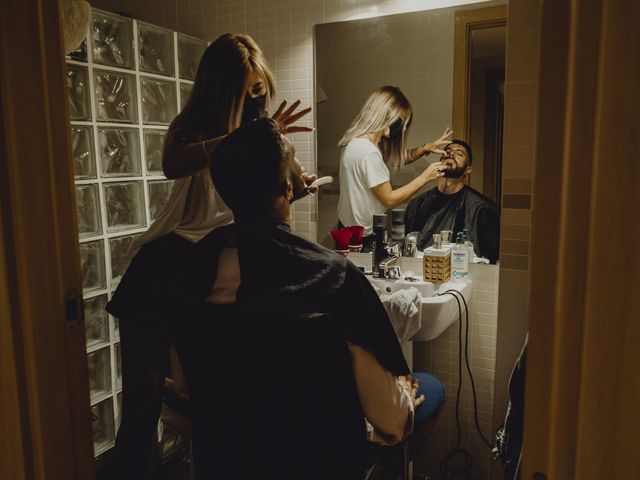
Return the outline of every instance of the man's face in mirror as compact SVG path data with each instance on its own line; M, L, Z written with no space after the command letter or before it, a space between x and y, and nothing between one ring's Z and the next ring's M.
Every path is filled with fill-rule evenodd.
M468 166L468 155L465 148L463 146L456 144L449 144L445 149L445 154L441 157L440 161L445 163L447 166L444 176L446 178L460 178L465 174Z

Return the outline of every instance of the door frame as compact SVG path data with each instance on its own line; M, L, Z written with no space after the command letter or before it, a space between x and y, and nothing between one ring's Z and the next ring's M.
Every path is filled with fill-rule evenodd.
M0 478L87 480L95 477L91 426L85 333L81 297L82 287L75 206L74 178L71 157L69 122L61 28L61 8L58 1L36 0L7 0L3 6L6 15L0 16L0 218L2 228L0 243L0 423L2 427L0 437Z

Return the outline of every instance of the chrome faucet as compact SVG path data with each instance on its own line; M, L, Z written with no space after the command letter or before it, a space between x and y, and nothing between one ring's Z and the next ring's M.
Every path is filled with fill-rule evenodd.
M410 232L404 237L404 241L403 256L408 257L415 257L417 254L417 246L420 232Z
M402 273L399 265L397 265L400 254L400 244L395 243L386 247L387 256L380 261L378 266L379 278L385 278L396 279L401 278Z

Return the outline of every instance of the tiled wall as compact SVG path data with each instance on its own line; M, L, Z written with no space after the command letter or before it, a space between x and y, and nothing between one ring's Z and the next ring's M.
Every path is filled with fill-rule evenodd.
M470 269L473 287L469 319L469 340L465 343L465 326L462 330L463 345L467 343L470 364L476 391L479 424L485 437L491 442L493 435L493 409L495 382L496 336L497 323L499 266L493 265L472 265ZM447 391L446 403L424 450L416 459L414 472L427 474L434 478L439 478L440 461L455 447L457 434L455 408L458 379L459 324L455 323L440 336L430 342L414 343L414 370L430 372L443 382ZM489 479L493 463L490 456L490 450L482 441L475 427L473 398L470 381L465 369L464 349L462 355L462 384L459 415L461 426L461 440L460 447L468 451L473 459L473 479ZM451 467L461 465L452 460Z
M501 258L499 295L500 299L498 313L500 320L497 333L496 385L506 385L514 363L520 351L526 334L528 321L529 263L531 219L531 202L534 165L538 42L539 0L510 0L508 6L507 50L506 65L503 178L503 195L501 237ZM502 422L508 399L506 390L496 390L494 413L496 427Z

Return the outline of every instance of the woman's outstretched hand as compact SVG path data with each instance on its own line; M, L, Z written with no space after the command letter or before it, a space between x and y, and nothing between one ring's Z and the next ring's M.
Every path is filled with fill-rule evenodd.
M452 142L448 139L452 136L453 132L448 126L442 135L437 139L427 143L422 147L427 155L431 153L445 154L446 152L440 147L443 146L445 147Z
M287 103L284 99L272 117L272 119L278 123L281 129L283 134L286 134L300 132L310 132L314 130L314 128L295 124L298 120L306 115L312 110L311 107L296 111L300 104L300 100L296 100L291 106L285 110Z

